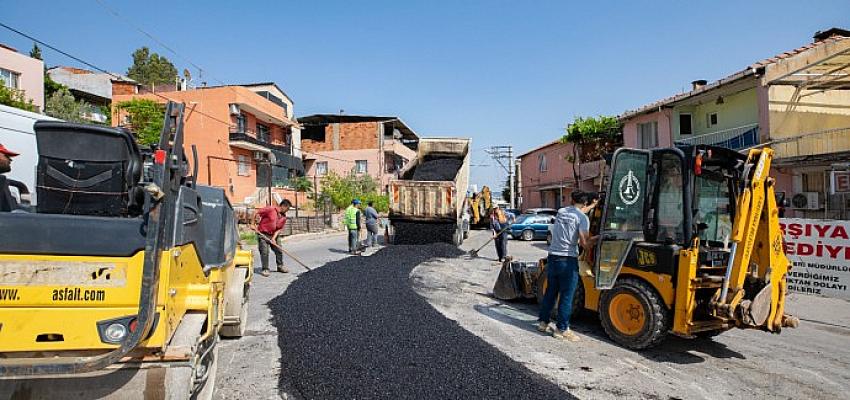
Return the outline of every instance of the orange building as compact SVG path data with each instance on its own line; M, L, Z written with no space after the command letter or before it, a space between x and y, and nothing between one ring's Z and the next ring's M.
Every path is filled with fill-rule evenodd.
M118 126L128 124L127 114L118 110L115 105L136 98L143 98L165 103L166 99L186 104L184 132L186 152L190 151L192 145L196 146L198 155L198 183L223 188L232 202L238 204L262 204L267 201L270 192L276 192L280 196L292 199L295 193L287 189L290 178L303 174L303 166L297 145L300 141L300 129L293 116L293 101L273 83L265 83L196 88L191 90L150 93L140 93L138 86L115 83L113 91L113 124Z

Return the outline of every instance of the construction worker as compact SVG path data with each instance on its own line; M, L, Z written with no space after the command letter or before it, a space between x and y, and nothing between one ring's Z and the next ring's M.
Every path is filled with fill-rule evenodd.
M11 151L1 144L0 145L0 211L12 211L18 209L18 203L12 195L9 189L7 179L3 174L11 172L11 166L12 158L20 154Z
M346 228L348 231L348 237L349 253L355 255L361 254L360 242L359 241L361 225L360 220L361 216L360 207L361 201L355 198L345 210L344 215L344 221Z
M507 256L507 234L508 220L504 211L496 205L491 209L490 220L490 227L493 232L494 241L498 260L500 263L504 261Z
M367 201L367 206L363 213L367 230L365 247L372 247L377 245L377 239L379 232L379 222L380 218L378 213L373 206L375 202L371 201Z
M278 272L287 273L290 271L285 267L283 260L283 254L279 247L277 239L285 226L287 220L286 213L291 207L291 203L288 199L284 199L279 204L265 207L257 211L254 223L251 228L258 231L258 245L262 266L261 275L268 277L270 275L269 264L269 248L275 253L275 259Z
M543 332L550 332L549 320L556 298L558 298L557 319L556 328L551 331L553 337L573 342L579 341L579 337L569 329L573 297L579 277L578 272L579 245L587 251L598 237L589 237L589 220L586 214L596 206L598 199L595 194L576 190L571 194L572 206L559 209L552 230L552 243L550 244L546 267L547 279L547 286L540 309L538 331Z

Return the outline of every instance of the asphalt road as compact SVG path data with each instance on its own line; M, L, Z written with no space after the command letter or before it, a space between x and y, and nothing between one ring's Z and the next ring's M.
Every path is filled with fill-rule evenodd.
M564 343L539 334L533 328L536 305L499 302L490 296L498 271L494 249L490 243L477 259L457 258L426 260L411 272L409 282L434 308L466 330L476 335L515 361L579 398L737 399L756 398L821 399L844 398L850 387L850 302L792 294L788 304L790 312L802 318L801 327L777 335L754 331L732 330L712 340L687 340L673 337L651 351L635 352L620 348L607 339L597 319L591 315L578 320L572 327L583 338L579 344ZM257 275L252 290L248 336L238 340L222 341L216 399L266 399L289 398L285 370L281 370L281 342L268 303L281 295L303 270L290 262L291 274L274 274L267 279ZM334 236L305 238L285 245L311 265L318 266L347 258L345 236ZM533 260L545 254L545 242L521 242L510 240L509 252L519 258ZM485 232L474 232L463 250L479 246L486 238ZM281 297L276 301L291 305Z

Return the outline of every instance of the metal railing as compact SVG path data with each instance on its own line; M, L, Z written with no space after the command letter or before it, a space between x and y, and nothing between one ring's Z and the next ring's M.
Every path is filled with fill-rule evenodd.
M746 125L693 136L684 138L680 137L677 143L692 145L696 145L700 144L707 145L712 145L734 149L738 149L755 146L759 143L759 128L758 123L755 123Z
M826 154L850 151L850 127L841 127L812 132L804 133L782 138L773 138L764 144L753 147L770 146L775 151L775 158L785 158Z

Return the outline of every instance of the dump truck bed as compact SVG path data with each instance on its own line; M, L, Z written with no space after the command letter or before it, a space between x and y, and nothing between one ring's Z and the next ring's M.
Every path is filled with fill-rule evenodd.
M420 141L417 156L401 173L400 178L390 182L390 219L394 221L403 221L457 223L461 218L469 177L469 152L470 140L462 138L427 138Z

